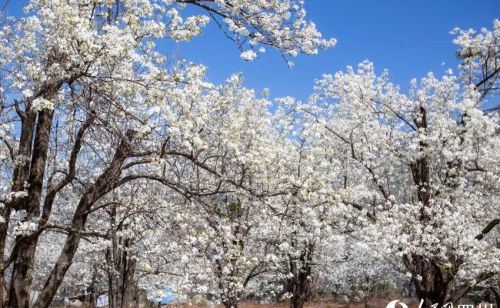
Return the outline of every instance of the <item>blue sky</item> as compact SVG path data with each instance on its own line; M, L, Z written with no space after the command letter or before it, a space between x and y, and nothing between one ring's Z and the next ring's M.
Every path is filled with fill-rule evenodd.
M319 79L323 73L331 73L343 69L348 65L354 65L366 59L374 62L378 72L385 68L389 69L393 81L405 89L412 78L422 78L429 70L440 76L448 67L455 68L457 64L454 55L456 48L451 42L452 38L449 32L455 27L468 28L491 27L493 19L500 18L500 0L306 0L309 19L315 22L325 37L335 37L339 42L334 48L321 52L316 56L301 56L294 61L296 65L293 69L289 69L278 52L267 49L267 52L254 62L243 62L239 56L240 52L233 43L226 38L213 22L205 29L204 35L189 43L168 44L166 50L171 53L191 61L204 64L209 68L208 76L212 82L221 82L233 73L243 73L246 85L259 91L265 88L270 88L272 97L291 95L303 100L310 94L315 79ZM10 1L9 10L13 13L19 12L19 6L26 1ZM490 102L486 105L496 105L496 102Z
M270 88L272 97L289 95L305 100L310 93L315 79L319 79L323 73L331 73L343 69L348 65L354 65L366 59L374 62L378 71L389 69L393 81L405 89L413 77L420 78L430 71L440 76L448 67L456 68L457 62L454 56L456 50L449 32L455 27L468 28L492 27L492 21L496 18L500 18L500 0L329 0L307 0L306 6L310 20L314 21L325 37L334 37L339 41L334 48L321 52L316 56L301 56L295 60L295 67L289 70L278 52L269 51L253 63L240 60L238 50L213 24L205 31L205 35L188 44L179 44L178 49L180 55L195 62L203 63L209 67L209 77L215 81L222 81L233 72L242 72L245 77L246 85L257 89Z

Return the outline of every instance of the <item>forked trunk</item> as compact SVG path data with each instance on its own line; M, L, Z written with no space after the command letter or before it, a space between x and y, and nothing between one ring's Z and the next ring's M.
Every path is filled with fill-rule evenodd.
M416 293L418 298L423 301L422 304L422 308L431 308L432 305L438 304L439 308L451 300L450 293L450 284L453 279L453 273L446 270L443 271L438 264L424 257L415 255L411 257L411 264L408 258L405 258L405 262L412 273L412 280L415 286Z
M89 214L89 210L93 204L116 186L121 174L121 168L128 154L130 140L133 136L133 132L128 132L127 135L128 140L123 139L118 146L110 164L97 179L87 190L78 203L71 225L73 230L82 230L84 227ZM57 261L50 274L33 307L36 308L47 308L50 304L64 278L67 271L71 265L74 256L77 252L81 236L79 232L73 232L68 234L66 241Z

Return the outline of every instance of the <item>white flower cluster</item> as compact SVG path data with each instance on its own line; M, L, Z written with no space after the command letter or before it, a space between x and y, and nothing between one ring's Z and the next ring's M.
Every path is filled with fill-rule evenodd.
M37 111L44 110L52 110L54 109L54 105L52 101L49 100L42 97L39 97L34 100L33 101L32 106L33 110Z

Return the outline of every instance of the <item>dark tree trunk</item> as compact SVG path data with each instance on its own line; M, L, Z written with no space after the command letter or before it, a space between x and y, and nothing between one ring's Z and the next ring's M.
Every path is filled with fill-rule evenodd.
M116 260L118 245L117 241L116 232L113 232L111 236L111 247L107 247L106 258L107 264L108 284L108 288L109 308L118 308L119 306L118 290L116 272ZM110 209L110 223L112 226L116 224L116 208L114 204Z
M96 302L99 295L97 288L97 271L94 269L92 276L91 282L87 290L88 291L88 295L86 297L86 303L87 301L88 308L96 308Z
M135 275L136 263L135 259L130 256L127 249L131 246L131 240L127 238L124 242L124 248L122 254L121 271L122 275L121 298L122 302L121 304L121 308L125 308L134 307L133 303L133 299L135 291L135 281L134 277Z
M312 262L312 258L314 250L314 244L308 244L304 249L300 256L299 260L290 259L290 268L293 275L292 279L289 283L289 287L292 294L292 297L290 301L290 308L303 308L306 302L310 300L311 294L311 284Z
M293 285L292 296L290 304L290 308L302 308L304 305L310 298L311 291L309 273L310 275L310 270L307 268L302 268L299 273L294 284Z
M6 263L4 260L4 252L6 247L6 243L8 227L8 223L11 211L10 208L7 207L2 210L1 216L4 218L4 223L0 223L0 307L4 307L5 301L6 301L5 294L7 287L7 283L6 283L4 275Z
M17 152L17 156L21 159L20 163L16 165L13 175L12 191L17 192L25 190L25 185L28 181L29 176L31 151L33 140L33 132L36 119L36 114L28 111L25 112L18 110L21 120L21 133ZM22 209L26 203L26 198L22 198L13 200L11 204L7 204L2 211L2 216L6 222L0 224L0 242L1 270L2 276L0 286L0 305L4 303L9 299L5 297L5 292L9 291L4 274L6 265L4 255L10 214L13 208L17 210ZM17 299L15 298L13 304L17 304Z
M116 151L110 164L97 179L87 190L82 197L79 202L70 227L73 231L68 234L66 241L57 261L52 270L33 308L47 308L50 304L55 294L72 262L73 258L77 251L81 237L80 233L84 228L90 209L94 203L107 193L116 187L120 178L122 165L127 157L129 148L129 143L133 135L132 133L128 133L126 138L123 139L118 146Z
M429 308L434 304L438 304L440 307L451 300L450 289L450 284L453 279L453 275L454 273L447 270L444 271L433 261L421 256L415 255L416 256L406 257L404 259L405 264L412 274L412 280L415 286L417 297L423 301L423 308Z
M500 307L500 284L499 282L498 287L492 286L490 289L492 292L493 293L496 305L497 308Z
M132 240L119 238L116 234L118 230L113 230L111 238L112 245L107 250L106 256L108 271L108 283L109 305L110 308L124 308L135 307L133 302L136 291L135 275L136 265L135 259L130 256L128 249L133 245ZM111 226L116 224L116 213L117 205L115 204L111 206L109 213Z
M239 299L232 297L234 298L228 298L228 299L224 301L224 307L227 308L238 308L239 301L237 300Z
M40 216L40 204L48 150L53 111L39 111L35 137L33 147L29 179L28 195L22 207L27 213L26 219L29 221ZM27 238L24 236L20 236L15 240L18 242L19 252L14 262L10 289L8 307L29 307L31 279L31 273L36 251L37 236Z
M450 277L445 277L439 266L433 261L421 256L415 255L411 256L405 256L403 261L412 274L412 281L415 286L417 297L423 300L423 308L429 308L434 304L439 304L440 308L449 297L449 289ZM426 210L430 203L431 196L430 187L430 166L428 158L425 154L410 165L414 184L417 192L417 197L421 204L419 221L424 224L430 220ZM417 116L414 121L416 127L423 130L423 134L426 134L427 124L427 113L425 107L420 105ZM419 143L419 151L424 154L428 146L427 142L421 140Z

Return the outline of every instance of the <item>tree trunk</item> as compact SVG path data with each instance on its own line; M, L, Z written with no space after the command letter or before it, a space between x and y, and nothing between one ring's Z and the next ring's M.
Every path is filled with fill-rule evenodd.
M405 256L403 260L406 266L412 275L412 281L415 286L417 295L423 302L423 308L429 308L434 304L438 304L440 308L449 297L449 283L452 278L442 272L440 267L433 261L417 254L412 256ZM431 219L427 213L425 208L429 207L431 197L429 188L430 180L430 165L427 155L423 155L410 165L412 173L413 182L415 186L419 202L421 203L419 221L424 224ZM418 116L414 120L415 125L418 129L422 129L424 133L419 133L425 136L428 125L427 120L427 111L421 103L417 112ZM419 140L419 151L424 154L428 146L426 140Z
M434 262L422 256L415 255L411 257L411 261L407 256L404 260L405 264L412 274L412 280L415 286L417 297L423 301L423 308L430 308L432 305L437 304L441 307L450 300L450 283L453 278L453 273L444 271Z
M133 295L135 290L134 286L135 286L134 279L136 266L136 262L129 254L127 250L131 244L131 239L126 239L124 242L124 248L122 254L122 265L121 270L122 274L121 299L121 308L125 308L134 307L133 303Z
M33 132L36 119L36 114L28 111L25 112L18 110L18 112L21 118L21 131L17 154L17 155L21 162L15 166L13 175L12 192L19 192L25 190L25 185L28 181L30 165L30 158L33 140ZM4 255L8 229L10 213L13 208L17 210L21 209L26 202L25 198L21 198L19 199L13 200L11 204L6 204L2 212L2 216L5 221L0 228L1 270L2 276L0 285L1 289L0 290L1 304L5 303L8 299L4 295L7 290L7 286L4 274L6 265L4 261L5 259Z
M125 139L123 139L118 146L110 164L97 179L87 190L82 197L79 202L70 227L73 231L68 234L66 241L56 263L52 269L46 282L33 308L47 308L50 304L64 278L67 271L71 265L73 258L77 251L81 237L80 232L84 227L91 208L94 203L107 193L116 187L121 173L121 168L128 154L129 143L133 135L130 131Z
M111 236L111 247L107 247L106 258L107 264L108 284L108 288L109 308L116 308L120 307L118 295L117 277L117 260L117 252L118 246L116 232L113 232ZM117 206L113 205L110 210L110 225L114 226L116 222L116 207Z
M2 216L4 220L4 223L0 223L0 307L4 307L5 301L6 303L5 293L7 290L7 286L6 281L4 276L5 268L6 264L4 260L4 255L6 243L8 228L8 223L11 211L10 207L5 207L2 211Z
M304 249L300 256L299 260L291 260L290 263L291 271L294 275L293 279L290 284L292 295L290 302L290 308L303 308L305 303L310 300L311 294L311 286L312 258L314 248L314 244L308 244Z
M490 289L492 292L494 296L496 304L496 307L499 308L500 306L500 282L498 288L496 287L491 287Z
M109 303L108 304L109 308L115 308L117 307L116 302L116 285L115 287L116 280L114 276L114 267L112 267L112 261L111 252L109 248L108 249L106 255L106 257L108 265L108 299Z
M238 306L239 302L237 298L233 297L226 299L223 303L225 308L238 308Z
M309 300L310 296L310 280L307 273L305 268L296 278L296 283L294 283L293 288L292 296L290 304L290 308L303 308L305 303Z
M117 306L116 301L117 303L116 294L117 294L116 289L117 289L116 284L115 286L116 282L112 257L112 253L110 248L108 248L106 255L108 271L108 299L109 303L108 304L109 308L116 308Z
M27 213L26 221L31 221L40 216L40 204L48 150L53 113L52 111L38 111L38 122L36 128L36 133L33 146L29 179L28 195L22 207ZM34 261L38 236L30 237L22 236L18 236L15 242L23 242L18 244L19 249L14 262L10 289L8 307L29 307L31 279L31 273Z
M94 269L92 276L91 282L87 290L88 294L85 299L89 308L96 308L96 302L99 295L98 293L97 286L97 271Z
M109 308L124 308L135 307L133 303L135 290L135 278L136 262L129 254L128 249L132 245L132 241L129 239L121 239L116 234L118 230L113 230L111 241L112 245L107 249L106 256L108 272L108 284ZM117 205L112 205L109 212L110 218L110 223L113 227L116 223L116 215Z

